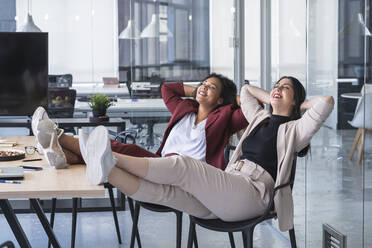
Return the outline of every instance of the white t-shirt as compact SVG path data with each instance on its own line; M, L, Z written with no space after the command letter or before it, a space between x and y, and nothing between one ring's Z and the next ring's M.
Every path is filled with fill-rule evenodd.
M167 154L176 153L180 155L186 155L191 157L205 162L206 150L206 142L205 129L206 119L196 125L195 124L196 113L189 113L176 123L172 129L166 141L161 154L164 156Z

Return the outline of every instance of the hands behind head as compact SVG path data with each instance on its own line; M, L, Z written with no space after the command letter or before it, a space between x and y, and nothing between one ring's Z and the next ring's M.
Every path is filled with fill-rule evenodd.
M238 94L236 97L236 101L238 106L241 106L240 97Z

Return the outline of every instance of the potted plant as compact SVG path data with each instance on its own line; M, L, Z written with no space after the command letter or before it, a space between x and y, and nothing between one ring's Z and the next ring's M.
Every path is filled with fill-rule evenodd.
M98 94L94 94L96 95L91 96L90 103L89 101L89 106L92 108L93 116L95 119L99 118L103 120L104 119L108 119L108 117L106 115L107 108L108 108L113 105L112 104L109 97L106 95Z

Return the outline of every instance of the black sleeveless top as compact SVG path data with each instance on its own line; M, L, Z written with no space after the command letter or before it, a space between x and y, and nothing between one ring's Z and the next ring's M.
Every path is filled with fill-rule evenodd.
M269 121L265 121L257 126L255 128L244 140L242 144L242 151L243 153L240 159L246 159L258 164L266 170L272 177L275 182L277 173L277 146L276 148L277 140L277 134L279 126L284 123L290 121L290 118L286 116L272 115L271 118L267 119Z

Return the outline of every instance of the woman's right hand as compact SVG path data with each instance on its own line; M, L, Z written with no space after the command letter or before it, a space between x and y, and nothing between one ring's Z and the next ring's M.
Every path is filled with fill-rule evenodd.
M236 101L238 106L241 106L240 97L238 94L236 97Z
M185 96L188 97L196 97L197 88L192 86L186 85L184 83L183 87L184 87Z
M248 90L249 93L254 97L261 103L268 104L270 104L270 93L262 89L251 85L245 84L243 87Z

